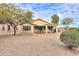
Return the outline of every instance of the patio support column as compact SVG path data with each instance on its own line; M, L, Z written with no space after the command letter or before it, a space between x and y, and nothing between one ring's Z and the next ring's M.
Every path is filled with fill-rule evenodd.
M48 26L46 24L45 28L46 26L46 35L48 31Z
M54 26L52 26L52 32L54 32Z
M31 32L34 33L34 27L35 26L31 25Z

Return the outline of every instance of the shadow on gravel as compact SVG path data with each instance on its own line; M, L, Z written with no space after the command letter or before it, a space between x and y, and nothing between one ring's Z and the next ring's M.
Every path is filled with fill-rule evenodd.
M17 37L21 36L19 37L24 36L32 36L32 33L27 32L23 32L21 33L17 33L14 37L13 33L1 34L0 35L0 39L5 38Z
M4 35L0 35L0 39L5 38L9 38L14 36L10 34L6 34Z

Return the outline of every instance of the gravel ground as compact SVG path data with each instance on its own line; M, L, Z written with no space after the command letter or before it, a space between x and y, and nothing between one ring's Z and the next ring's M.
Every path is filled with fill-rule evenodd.
M9 32L5 31L7 32L0 31L0 55L5 56L70 56L71 55L72 56L79 55L78 53L76 54L72 51L70 50L65 46L64 45L59 39L60 34L32 34L28 32L25 32L19 33L15 36L12 35L12 32Z

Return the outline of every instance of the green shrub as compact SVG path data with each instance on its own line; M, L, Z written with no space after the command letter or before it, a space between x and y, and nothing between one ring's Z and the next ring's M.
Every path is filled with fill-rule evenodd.
M74 48L72 47L78 48L79 46L79 32L75 30L68 30L66 31L62 33L61 32L60 39L60 40L70 48Z

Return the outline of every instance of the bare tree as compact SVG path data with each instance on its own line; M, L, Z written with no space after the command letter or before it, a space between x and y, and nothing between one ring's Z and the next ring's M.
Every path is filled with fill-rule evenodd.
M65 17L63 21L63 24L66 25L66 31L69 27L68 28L69 24L72 24L74 20L73 18L69 17Z
M65 19L64 17L63 24L72 24L73 22L73 18L69 17L66 17Z

